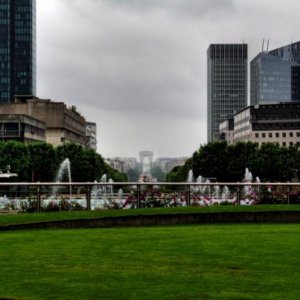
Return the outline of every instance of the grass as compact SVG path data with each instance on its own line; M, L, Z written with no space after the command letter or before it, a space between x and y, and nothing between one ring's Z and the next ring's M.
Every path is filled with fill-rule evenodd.
M93 218L114 217L136 215L172 214L203 213L225 212L256 211L300 211L300 205L257 205L253 206L223 206L201 207L186 207L164 208L151 208L143 209L121 210L76 211L43 213L28 213L13 215L0 215L0 226L3 226L13 224L18 224L40 222L63 220Z
M0 298L29 299L238 299L299 299L300 255L299 257L300 241L299 236L300 224L240 224L238 225L209 225L95 229L63 230L27 230L0 233Z

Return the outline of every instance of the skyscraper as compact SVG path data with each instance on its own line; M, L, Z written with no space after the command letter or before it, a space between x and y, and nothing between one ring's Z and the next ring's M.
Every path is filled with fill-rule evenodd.
M15 95L35 95L36 85L36 26L36 0L0 0L0 102L12 102Z
M208 95L207 99L208 119L207 133L208 142L212 142L218 139L219 135L219 123L226 119L231 118L235 112L247 107L247 74L248 52L247 44L211 44L208 49L207 54L207 68L208 72L207 79L208 88L207 89Z
M250 93L251 105L281 102L300 101L300 41L271 51L265 51L260 53L252 60L250 65L251 75L251 86Z

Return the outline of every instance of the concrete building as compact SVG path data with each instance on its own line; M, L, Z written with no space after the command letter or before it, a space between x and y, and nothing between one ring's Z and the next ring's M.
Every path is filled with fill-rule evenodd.
M233 144L234 142L234 119L232 118L225 120L219 124L220 140L226 140L228 144Z
M62 102L55 102L34 97L21 96L16 98L14 103L0 103L0 115L5 115L9 114L16 115L24 115L40 121L46 124L46 142L56 146L58 146L68 142L72 142L84 146L86 142L86 120L73 108L69 108Z
M106 161L111 167L121 172L126 173L130 170L133 169L139 168L139 165L136 158L122 157L114 157L110 158L107 158Z
M93 122L86 122L86 147L92 149L96 151L97 149L97 124Z
M208 73L207 78L208 91L207 99L208 119L207 134L208 142L212 142L218 140L219 136L219 123L226 119L231 118L236 111L239 111L247 106L247 91L248 49L247 44L213 44L209 46L207 53L207 69Z
M250 63L251 82L250 89L250 105L296 101L300 101L300 42L292 44L270 51L263 52L257 55Z
M1 0L0 3L0 85L0 102L13 102L15 95L35 95L36 85L36 0Z
M223 121L220 125L220 136L224 139L228 141L228 143L244 142L249 141L258 143L260 145L267 142L272 142L277 143L282 146L300 145L300 103L294 102L290 102L288 103L266 104L254 106L250 106L239 112L234 115L234 123L232 128L226 127L226 121ZM233 139L228 137L233 135Z
M0 114L0 140L5 141L14 140L27 143L30 142L35 142L39 141L44 142L46 141L46 124L39 120L26 115L20 114Z

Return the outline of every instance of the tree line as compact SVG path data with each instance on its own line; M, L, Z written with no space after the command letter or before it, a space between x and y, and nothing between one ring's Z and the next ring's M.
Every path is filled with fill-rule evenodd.
M12 173L17 173L18 177L17 181L24 182L51 182L55 180L55 176L62 161L69 157L71 166L72 180L74 182L92 182L95 180L99 181L103 174L107 174L108 178L111 178L115 181L127 181L127 176L111 168L104 160L101 155L90 149L86 149L79 145L71 143L65 144L54 148L51 144L40 142L29 143L27 144L15 141L9 141L7 142L0 142L0 168L4 168L8 165L10 165Z
M274 143L265 143L260 146L256 143L248 142L240 142L233 145L229 145L225 142L216 142L201 146L186 162L184 166L176 167L166 176L167 181L172 182L183 182L187 180L189 170L192 170L195 178L202 176L208 178L213 178L220 182L242 182L244 175L246 167L252 172L254 178L259 177L261 181L276 182L294 181L300 179L300 148L297 146L284 147Z

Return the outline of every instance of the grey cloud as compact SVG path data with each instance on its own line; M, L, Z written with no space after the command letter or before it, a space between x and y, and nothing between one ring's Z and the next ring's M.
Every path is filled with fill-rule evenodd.
M165 1L157 0L129 0L125 1L119 0L102 0L117 7L126 8L136 10L147 13L152 10L161 10L175 13L186 14L199 17L211 12L215 13L228 11L234 9L235 5L237 1L233 0L184 0L186 1L178 0L163 0Z
M249 45L249 61L260 51L262 38L270 38L273 48L290 42L292 36L294 41L300 38L295 28L299 28L298 13L300 6L298 1L286 0L284 5L270 0L148 0L58 0L42 1L38 2L38 90L39 96L76 105L89 119L97 122L99 127L99 149L105 156L134 155L141 149L152 147L159 153L174 155L189 155L202 143L206 142L206 51L210 43L240 42L244 39Z

